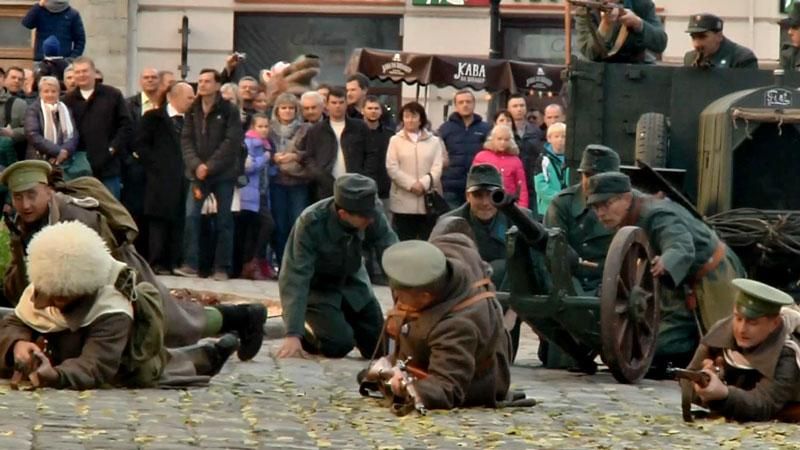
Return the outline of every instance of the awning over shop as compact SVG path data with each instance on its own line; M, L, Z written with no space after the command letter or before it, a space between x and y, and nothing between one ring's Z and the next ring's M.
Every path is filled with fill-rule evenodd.
M346 69L348 75L359 72L372 79L388 80L410 84L431 85L440 87L469 88L494 92L507 91L511 93L524 92L530 90L559 92L562 86L561 75L562 66L498 59L436 55L364 48L358 48L353 51Z

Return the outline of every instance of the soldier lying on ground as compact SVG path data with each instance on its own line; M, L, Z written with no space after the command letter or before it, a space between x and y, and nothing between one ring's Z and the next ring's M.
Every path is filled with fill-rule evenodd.
M238 339L232 334L225 335L217 343L167 350L163 345L163 317L157 290L147 283L136 284L136 272L125 264L114 259L100 235L76 220L45 227L34 236L28 247L28 272L31 282L25 289L13 313L0 321L0 372L6 378L14 371L24 373L35 387L91 389L109 385L135 387L146 387L160 384L177 385L205 383L219 371L226 360L238 348ZM47 354L35 342L39 336L45 338Z
M685 208L667 199L660 199L632 190L629 177L619 172L609 172L593 176L589 179L587 192L588 196L587 203L592 206L601 223L609 229L615 230L632 224L643 229L655 254L651 272L667 290L664 294L656 355L656 359L666 360L677 366L684 366L697 344L696 323L691 311L699 306L702 319L711 323L722 318L726 312L717 317L711 317L720 313L720 305L728 305L735 294L729 281L745 273L737 256L721 241L710 227L690 214ZM663 353L667 348L671 354Z
M199 304L174 298L166 287L159 281L146 261L138 254L132 243L138 229L128 213L102 186L95 178L85 177L70 181L88 187L98 198L88 197L76 198L54 190L48 179L53 169L48 162L36 160L25 160L13 164L0 174L0 182L9 188L16 215L9 225L12 258L3 280L6 302L12 306L16 305L27 283L25 260L27 246L33 235L46 226L65 221L79 221L97 232L106 243L113 257L129 266L137 272L141 280L149 282L157 288L163 301L166 327L165 346L176 347L194 344L202 337L214 336L226 332L236 332L242 342L237 356L243 360L251 359L258 353L263 341L263 326L266 320L266 308L261 304L241 305L222 305L205 308ZM112 229L108 218L101 212L104 206L109 210L113 210L113 219L125 227L125 231Z
M373 180L360 174L347 174L335 179L334 196L320 201L305 209L292 228L285 251L279 277L280 294L287 334L277 354L279 358L302 356L304 351L329 357L344 357L356 346L364 358L369 358L375 353L383 323L383 314L375 296L363 262L362 249L365 242L380 251L398 241L390 227L377 198L377 186Z
M796 411L800 410L800 331L800 314L791 296L775 288L753 280L736 279L731 282L738 289L732 315L718 322L703 338L688 368L702 371L709 376L708 385L704 387L686 380L680 380L684 398L708 408L714 413L740 421L762 421L778 419L800 421L800 414L790 415L788 406ZM689 409L689 402L684 399L684 408Z
M504 327L502 310L491 288L485 264L481 261L474 243L465 235L457 233L431 237L431 243L413 240L399 243L387 249L383 256L383 267L389 280L396 307L388 314L385 333L396 341L394 360L405 360L410 357L409 366L426 373L414 382L414 388L427 409L448 409L465 406L496 406L507 399L510 380L510 338ZM406 389L398 372L390 381L392 390L398 396L403 397Z

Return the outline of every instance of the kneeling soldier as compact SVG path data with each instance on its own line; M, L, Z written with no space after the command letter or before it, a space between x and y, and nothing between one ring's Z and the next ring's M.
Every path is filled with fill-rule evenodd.
M226 360L238 348L238 339L232 334L225 335L216 343L167 350L163 345L164 329L163 305L157 289L149 283L136 284L137 273L125 264L114 259L105 243L97 233L80 222L72 221L44 227L32 239L28 247L28 272L31 282L24 291L13 313L0 321L0 372L6 378L14 372L12 386L26 375L34 386L76 389L92 389L105 386L146 387L161 385L182 385L206 382L219 371ZM36 340L43 340L46 349L37 345Z
M410 359L408 364L415 373L421 373L413 383L416 394L427 409L448 409L465 406L496 406L507 399L510 380L509 366L511 350L508 332L504 329L502 309L495 298L474 243L466 235L454 234L436 244L422 241L409 241L398 243L385 251L382 262L395 300L395 306L387 318L386 333L397 341L393 358L396 362ZM395 395L402 397L407 393L400 374L396 372L390 383Z
M701 370L708 375L708 384L704 387L686 380L680 380L684 396L684 417L689 408L688 399L730 419L741 421L762 421L778 419L800 422L800 340L800 312L793 305L793 298L784 292L754 280L736 279L731 282L738 289L732 315L716 323L702 341L687 369Z

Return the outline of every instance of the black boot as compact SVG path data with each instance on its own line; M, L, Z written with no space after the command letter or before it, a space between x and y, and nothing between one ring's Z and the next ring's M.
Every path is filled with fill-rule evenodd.
M221 336L219 340L215 342L211 342L183 347L175 350L190 358L193 364L197 375L215 376L220 371L230 356L239 346L239 340L235 334L229 333Z
M216 307L221 313L223 317L222 332L232 332L238 335L240 342L239 348L237 354L240 360L244 361L252 359L258 352L262 346L264 335L264 325L267 319L267 309L261 304L256 303L252 304L232 305L217 305Z

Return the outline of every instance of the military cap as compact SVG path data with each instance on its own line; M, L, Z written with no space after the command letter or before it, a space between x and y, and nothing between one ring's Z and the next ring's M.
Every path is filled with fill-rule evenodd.
M783 306L788 306L794 304L794 300L790 295L780 290L766 284L750 279L737 278L731 281L738 290L735 303L738 312L739 312L749 319L755 319L760 317L778 314Z
M52 167L48 162L41 160L23 160L15 163L7 167L0 176L0 182L7 187L12 192L19 192L31 189L38 184L48 184L48 175L52 172Z
M368 177L360 174L345 174L336 179L334 185L334 200L337 206L351 213L365 215L371 214L375 211L377 187L375 181Z
M715 15L707 13L693 14L689 19L689 23L686 30L686 33L702 33L708 31L718 32L723 30L723 23L722 19Z
M382 264L385 274L389 278L390 284L393 288L409 288L424 287L438 280L446 274L447 268L446 257L440 249L427 241L415 240L409 240L394 244L385 250L382 257Z
M789 16L783 19L778 22L779 24L788 26L790 28L800 28L800 6L794 6L789 14Z
M590 205L603 202L614 196L631 191L631 185L630 178L625 174L618 172L608 172L592 176L588 181L587 203Z
M467 186L467 192L472 192L483 189L493 190L494 189L502 189L503 187L502 178L500 173L494 165L486 164L479 164L472 167L468 174L466 188Z
M585 148L580 165L578 169L579 172L587 172L590 174L596 174L608 172L615 172L619 171L620 161L619 155L611 148L602 145L590 144Z

